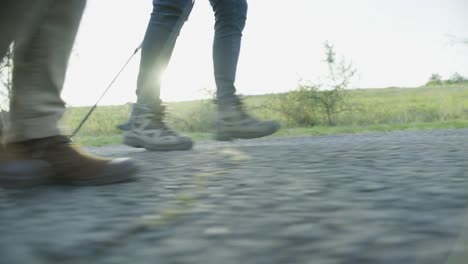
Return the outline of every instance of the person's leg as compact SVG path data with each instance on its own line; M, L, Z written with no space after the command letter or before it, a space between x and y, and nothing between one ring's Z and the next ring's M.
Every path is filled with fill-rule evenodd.
M44 13L46 4L50 0L39 0L35 1L21 0L4 0L0 6L0 60L4 59L7 51L15 40L21 39L30 33L31 25L36 24L40 16ZM6 149L3 143L3 134L2 137L2 144L0 144L0 186L5 187L23 187L35 185L43 183L47 177L51 175L51 170L50 166L47 162L24 156L20 153L15 152ZM6 120L2 120L3 125L7 123ZM3 114L0 118L7 118Z
M69 57L78 28L86 1L82 0L61 1L52 0L39 20L29 28L31 34L15 40L14 55L13 88L10 106L10 125L6 137L6 142L15 142L60 135L60 131L57 125L65 109L65 105L60 96L63 86Z
M41 15L45 12L45 8L50 1L51 0L39 0L35 1L23 0L3 0L0 6L0 60L3 59L8 49L15 39L19 39L27 35L29 30L30 26L36 23Z
M183 15L189 15L185 12L191 3L191 0L153 0L153 11L147 28L142 46L139 74L137 84L137 103L152 106L160 104L160 86L161 76L168 64L174 48L176 39L179 34L183 23L187 18Z
M247 13L247 4L246 0L210 0L215 16L215 33L213 47L213 58L214 72L217 89L217 99L218 103L236 100L236 90L234 85L241 45L242 33L246 23Z
M162 104L160 97L160 85L161 75L168 65L175 43L177 37L183 24L187 18L191 10L192 4L192 0L153 0L153 12L151 16L142 46L141 60L137 86L137 102L133 107L131 115L127 123L118 127L125 130L124 144L134 147L139 147L157 151L186 150L192 148L193 143L190 138L179 135L173 131L164 123L165 113L165 108Z
M261 121L251 117L245 113L241 101L236 95L235 81L238 61L240 52L242 35L246 23L247 15L247 0L210 0L215 16L215 34L213 48L213 58L214 72L217 88L217 99L218 113L216 124L215 138L218 140L229 140L239 138L248 139L261 137L269 135L275 132L279 129L279 124L274 121Z
M44 14L40 15L38 21L28 27L28 34L14 39L13 97L10 106L10 125L7 136L6 152L13 156L13 161L19 157L41 160L45 162L50 166L53 173L50 179L69 184L104 184L117 182L129 179L135 168L132 162L127 159L105 159L85 154L65 136L60 136L60 132L57 126L58 119L62 116L65 106L60 96L64 81L68 61L84 8L87 0L50 0L47 5Z

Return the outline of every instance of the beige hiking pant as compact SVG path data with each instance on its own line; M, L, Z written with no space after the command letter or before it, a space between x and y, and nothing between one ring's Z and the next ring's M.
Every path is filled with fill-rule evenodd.
M85 5L87 0L3 0L0 4L0 58L3 58L9 46L14 42L14 62L12 96L10 107L9 123L4 140L6 142L16 142L59 135L58 122L65 110L65 105L60 96L63 87L68 61Z

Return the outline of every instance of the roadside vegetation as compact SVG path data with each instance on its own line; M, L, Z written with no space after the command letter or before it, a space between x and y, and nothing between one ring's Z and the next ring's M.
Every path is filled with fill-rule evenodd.
M394 87L374 89L349 89L348 86L356 72L356 68L344 58L336 55L333 45L325 43L324 48L325 62L329 73L318 82L307 80L299 80L297 87L286 93L252 96L247 96L243 98L247 111L259 118L280 120L282 128L275 136L325 135L332 134L379 132L402 130L440 129L451 128L468 128L468 79L456 72L447 80L436 74L432 74L424 86L412 88ZM167 121L174 130L191 136L196 140L206 140L211 139L215 109L216 109L212 99L168 103L168 116ZM131 109L131 104L117 106L100 106L82 128L75 140L86 145L103 145L121 142L122 132L115 127L127 119ZM0 93L1 97L0 114L6 113L11 89L11 51L0 65ZM62 122L63 128L74 129L89 110L89 107L70 107Z
M348 86L357 71L344 57L338 57L331 43L324 43L324 59L329 73L319 81L300 80L296 88L286 93L255 96L245 96L244 101L248 112L259 118L280 120L283 128L273 136L293 136L353 133L382 132L400 130L418 130L460 128L468 128L468 80L457 73L445 80L438 74L433 74L424 86L413 88L405 88L393 87L381 89L349 89ZM196 140L207 140L211 138L215 109L213 100L201 100L167 104L169 111L167 122L177 131L191 136ZM100 145L121 142L121 132L114 127L127 119L131 105L99 107L77 137L78 142L90 145ZM69 108L64 122L67 127L74 128L90 108ZM215 98L214 93L209 96Z
M248 111L259 118L269 118L279 120L283 127L275 136L319 135L351 133L382 132L401 130L441 129L454 128L468 128L468 84L451 84L449 85L426 86L414 88L356 89L346 91L346 104L353 107L349 110L333 114L333 125L329 124L326 112L312 104L303 104L298 107L296 90L288 93L256 96L248 96L244 98ZM210 100L201 100L188 102L168 103L169 111L168 122L176 130L194 137L197 140L207 140L211 138L210 134L215 107ZM128 104L123 106L102 106L98 108L82 129L76 138L78 142L90 145L101 145L115 143L119 143L121 139L121 132L115 126L125 121L131 108ZM63 123L67 127L74 128L89 109L88 107L69 108ZM270 106L279 101L284 103L291 102L291 108L297 107L296 115L278 110Z

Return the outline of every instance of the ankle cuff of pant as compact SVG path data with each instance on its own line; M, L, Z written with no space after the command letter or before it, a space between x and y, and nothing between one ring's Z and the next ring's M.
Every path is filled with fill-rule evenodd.
M48 116L46 117L38 118L23 120L17 120L11 121L6 133L4 140L5 143L11 143L24 141L48 137L55 136L62 134L60 130L57 125L58 120L57 116Z
M219 106L235 104L239 103L239 102L241 99L237 96L230 96L232 97L224 98L218 98L215 100L215 104Z
M149 107L153 107L155 105L160 105L162 104L162 100L160 98L156 98L152 96L138 96L136 104L144 105Z

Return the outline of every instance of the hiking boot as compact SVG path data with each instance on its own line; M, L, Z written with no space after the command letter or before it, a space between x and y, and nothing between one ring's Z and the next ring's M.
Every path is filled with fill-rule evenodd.
M130 159L126 158L107 159L88 154L75 145L69 137L63 136L55 136L51 137L31 140L23 142L6 144L6 151L13 153L19 153L26 159L35 159L46 163L50 166L51 174L48 179L55 183L75 185L100 185L109 184L127 181L133 179L133 176L137 169L135 165Z
M159 105L154 109L141 104L134 104L130 119L131 128L124 133L124 144L137 148L145 148L151 151L162 151L185 150L190 150L193 146L193 141L188 137L179 135L168 127L164 121L165 113L165 108L163 105Z
M280 127L279 123L275 121L264 121L256 119L250 116L245 112L242 101L239 98L231 102L218 103L218 111L216 121L215 140L224 141L235 139L249 139L258 138L270 135L276 132Z
M50 165L46 162L28 157L22 153L12 151L8 151L2 146L0 146L0 187L11 188L19 188L30 187L43 184L47 182L52 173Z
M131 125L130 120L125 121L127 122L117 125L116 128L118 128L118 129L123 131L127 131L131 130Z

